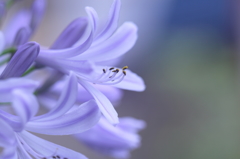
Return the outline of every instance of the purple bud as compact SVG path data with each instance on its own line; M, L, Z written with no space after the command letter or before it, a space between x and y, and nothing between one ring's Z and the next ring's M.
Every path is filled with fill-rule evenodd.
M14 55L11 59L1 75L0 78L3 79L11 77L18 77L22 75L29 67L34 61L37 57L39 53L40 49L39 44L38 44L34 42L30 42L20 46Z
M46 1L44 0L35 0L32 5L32 16L31 23L30 25L33 32L35 31L42 19L45 11L46 5Z
M17 34L22 31L19 31L23 28L29 28L29 24L31 19L31 12L25 9L22 9L14 15L8 24L7 24L5 29L4 32L6 42L6 46L4 47L12 47L14 44L14 42L18 35ZM31 30L30 31L31 33Z
M0 21L2 19L5 13L6 9L6 7L5 2L0 2Z
M87 27L87 22L88 22L86 18L80 17L71 22L65 29L57 39L51 47L51 49L61 49L68 48L74 45L83 35Z
M26 27L22 27L24 28L19 29L17 33L13 42L13 46L17 46L16 47L21 45L27 42L31 35L31 31L30 28Z

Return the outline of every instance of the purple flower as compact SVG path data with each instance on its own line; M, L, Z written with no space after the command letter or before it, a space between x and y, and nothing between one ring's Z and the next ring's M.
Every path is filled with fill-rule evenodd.
M131 22L126 22L116 30L120 6L120 0L115 0L111 7L107 21L102 29L99 28L98 16L95 10L90 7L85 7L88 14L89 28L91 29L85 29L83 25L77 25L81 28L86 31L79 36L79 41L69 38L66 38L66 34L72 25L69 25L54 44L54 48L61 48L61 46L58 47L57 44L60 45L74 46L68 48L55 50L41 50L37 59L38 62L44 65L49 66L62 72L67 74L72 70L78 78L78 82L94 97L101 111L104 115L112 124L116 124L119 122L117 113L108 99L100 91L95 88L92 84L108 85L129 90L139 91L143 91L145 88L144 82L140 77L123 67L122 69L99 65L98 63L104 63L104 61L115 60L132 48L136 41L137 37L137 26ZM73 32L77 31L75 28ZM75 25L75 22L71 23ZM71 42L68 40L71 39Z
M36 158L48 158L52 156L58 156L70 158L87 158L82 155L78 153L55 144L49 142L39 138L26 131L28 131L51 135L67 135L71 134L80 133L89 129L97 123L100 117L100 113L96 103L94 100L91 100L82 104L76 108L72 112L71 109L76 101L77 89L77 81L76 77L71 73L70 76L61 94L59 99L54 107L48 113L38 116L36 116L37 111L39 106L35 96L31 93L33 88L36 88L37 85L30 85L19 84L14 87L8 84L13 83L12 80L1 81L1 87L3 83L5 83L5 87L0 88L0 95L5 94L8 96L8 100L1 99L0 102L11 102L14 110L17 116L11 114L5 111L0 110L0 119L1 119L10 126L15 133L15 139L18 144L16 145L9 145L5 144L4 146L7 150L14 146L16 147L18 151L12 151L12 153L17 153L18 156L24 158L30 158L29 154ZM32 89L29 92L29 86ZM10 140L10 138L6 138L6 140Z
M140 137L137 133L137 132L145 127L145 122L143 121L128 117L124 117L126 118L120 118L120 123L115 127L110 124L103 118L100 120L98 124L89 130L85 132L78 134L74 135L74 136L90 148L103 154L111 156L115 158L127 158L130 156L129 151L138 148L140 144Z
M144 128L145 122L131 118L120 118L120 122L116 111L112 104L118 104L122 96L122 89L137 91L143 91L146 87L141 77L130 71L127 66L120 68L112 67L120 58L124 54L133 47L137 39L137 26L131 22L126 22L117 29L121 0L114 0L110 9L107 21L102 25L97 13L92 7L86 7L87 17L80 17L71 22L60 35L49 49L43 49L35 42L28 42L36 30L43 16L45 10L46 0L34 0L30 8L20 9L12 18L0 34L0 126L4 129L0 131L0 145L3 149L0 158L7 159L29 159L33 158L50 159L48 158L67 159L74 158L87 159L82 154L44 140L32 134L31 132L49 135L71 135L75 134L78 139L93 149L102 153L108 155L118 158L125 158L129 156L129 151L136 148L140 145L140 138L137 132ZM48 112L41 115L37 115L40 105L49 108ZM5 3L0 3L0 18L7 10Z

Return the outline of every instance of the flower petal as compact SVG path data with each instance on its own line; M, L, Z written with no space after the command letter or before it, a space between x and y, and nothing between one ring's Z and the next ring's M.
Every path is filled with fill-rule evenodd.
M0 147L4 149L3 150L0 154L0 158L3 159L17 159L17 155L15 149L16 151L16 141L14 133L12 129L4 120L0 119L0 125L1 129L0 134Z
M142 120L137 119L130 117L123 117L121 118L120 119L120 124L119 122L118 127L126 131L131 132L138 132L140 130L144 129L146 126L146 122Z
M94 45L98 44L110 37L116 29L118 24L119 13L121 5L121 1L119 0L114 0L114 1L111 7L109 14L108 20L104 27L104 29L99 33L101 34L98 34L95 41L94 40Z
M75 159L87 159L85 156L79 153L72 150L68 149L64 147L50 142L40 138L32 134L27 132L28 131L23 131L25 132L19 133L19 135L24 141L35 151L47 158L49 158L53 156L58 156L62 158Z
M122 96L123 95L121 90L112 86L104 85L92 85L101 92L112 102L118 103ZM48 91L43 94L40 95L40 98L45 99L43 100L47 99L51 100L50 98L52 97L52 100L57 100L56 99L55 97L58 97L60 93L63 89L65 81L65 78L64 80L56 82ZM92 99L92 95L83 87L82 87L79 83L78 88L77 102L82 103Z
M36 97L32 94L31 94L19 89L17 89L13 91L13 99L12 104L15 111L18 116L20 117L22 125L23 126L34 116L35 116L37 112L39 107Z
M11 59L5 69L2 73L0 77L2 79L12 77L18 77L22 75L29 67L35 60L37 58L40 48L38 44L34 42L30 42L23 45L21 45L17 51Z
M99 120L101 116L101 114L99 110L95 101L91 99L91 101L85 103L81 105L77 108L70 112L62 116L61 117L46 121L37 121L37 120L30 122L26 125L26 130L27 130L38 133L52 135L67 135L71 134L80 133L89 129L95 125Z
M5 121L8 125L12 127L12 129L16 132L18 132L22 130L22 124L19 119L20 118L16 116L8 113L2 110L0 110L0 118Z
M98 15L96 11L91 7L85 7L85 9L88 15L90 24L91 24L91 27L93 31L93 34L95 34L98 28Z
M25 27L29 27L32 16L30 11L25 9L20 11L16 14L14 16L11 20L10 22L5 28L4 32L6 40L7 47L11 47L15 38L15 37L17 34L19 30L20 29Z
M66 113L72 107L76 101L77 93L77 80L75 75L71 73L70 74L69 78L64 87L60 97L57 103L53 109L49 112L45 114L36 117L32 120L44 121L54 119L59 117Z
M118 103L122 97L122 91L118 89L113 87L114 86L100 85L94 85L94 87L104 94L111 102ZM78 88L78 92L77 101L80 102L84 102L91 99L92 97L92 95L88 92L81 86Z
M126 70L126 75L123 80L119 83L115 85L112 85L115 87L127 90L136 91L144 91L145 89L145 85L143 79L141 77L129 70Z
M129 131L127 130L132 129L135 129L134 126L131 129L130 127L130 125L138 124L137 119L129 118L128 122L132 122L125 127L128 127L129 127L129 129L122 129L126 126L125 125L123 122L118 125L115 127L109 124L109 123L105 118L101 118L101 119L97 125L91 129L83 133L74 135L75 137L88 146L93 149L97 151L106 155L109 155L118 158L125 158L129 156L129 151L136 148L140 145L140 137L137 133L137 131ZM123 126L119 127L120 124ZM120 120L121 122L121 117Z
M83 43L76 46L74 46L70 48L54 50L41 50L39 56L39 57L46 58L63 58L65 60L64 58L67 58L76 56L83 53L84 52L91 46L93 38L93 34L91 31L88 37Z
M116 58L124 54L132 48L135 43L137 39L137 26L134 24L130 22L125 22L112 36L103 43L100 44L102 45L99 45L92 47L83 54L82 54L72 58L78 60L90 60L96 62L104 61Z
M67 26L54 43L51 47L51 49L62 49L72 47L83 35L86 29L87 25L87 19L81 17L74 20Z
M79 79L78 80L79 84L80 84L93 96L97 103L99 108L103 114L109 121L111 123L115 125L119 123L118 119L118 115L116 111L111 103L100 91L95 88L89 83L83 80Z
M38 82L33 81L33 80L21 78L10 78L12 79L0 80L0 102L10 102L12 99L12 91L15 89L23 89L24 91L33 93L33 92L38 86Z
M1 1L0 4L0 19L1 21L4 16L6 12L6 6L5 2Z
M2 52L4 48L5 44L5 39L3 34L0 30L0 52Z
M16 34L16 35L13 41L13 46L17 46L15 47L22 45L28 41L31 35L31 31L29 27L23 27L21 28L20 28Z
M31 8L32 17L31 19L30 26L33 32L35 31L42 19L45 11L46 5L46 0L34 0L34 1Z
M87 74L91 72L92 72L92 66L89 62L89 61L70 60L68 59L55 59L49 58L38 56L37 61L38 62L42 64L56 69L66 74L69 74L70 71L73 71L77 73L78 74Z
M9 145L14 145L16 141L15 142L15 138L14 133L12 129L4 120L0 119L0 124L1 126L0 137L1 135L0 140L0 146Z

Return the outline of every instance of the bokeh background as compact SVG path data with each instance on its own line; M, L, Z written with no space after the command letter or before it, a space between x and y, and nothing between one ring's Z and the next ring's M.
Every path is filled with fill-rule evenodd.
M147 121L147 128L140 132L142 139L142 146L132 152L131 159L240 159L240 153L240 84L240 2L235 0L122 0L122 7L119 24L125 21L133 21L139 26L139 38L134 48L124 56L121 66L127 65L135 72L144 78L147 88L145 92L138 93L126 91L123 99L117 110L120 116L130 116ZM48 4L45 17L34 39L48 47L67 24L78 16L86 16L84 6L91 6L95 8L102 18L106 17L112 0L50 0ZM70 137L55 137L43 136L54 142L81 152L92 159L109 159L107 157L94 153Z

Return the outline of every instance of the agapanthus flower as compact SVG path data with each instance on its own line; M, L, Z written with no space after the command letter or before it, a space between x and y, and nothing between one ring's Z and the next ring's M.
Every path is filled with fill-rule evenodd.
M50 47L47 49L36 42L29 41L36 30L43 16L46 4L46 0L35 0L30 8L20 9L4 27L0 35L0 125L4 130L0 130L0 147L4 149L0 157L4 159L29 159L34 158L47 159L51 158L56 159L87 158L83 155L35 136L31 132L49 135L70 135L77 134L78 138L82 142L94 149L108 155L118 158L124 158L128 156L129 151L139 146L140 140L137 131L144 127L144 122L130 118L121 118L119 123L118 115L112 104L116 105L120 100L122 96L121 89L137 91L143 91L145 87L143 80L137 75L129 70L127 65L121 68L113 67L122 55L132 48L137 39L137 26L131 22L126 22L117 29L119 12L121 3L120 0L114 0L109 12L109 16L106 22L103 26L98 18L97 12L92 7L86 7L87 17L80 17L71 22ZM0 18L6 14L8 2L14 2L14 0L0 2ZM40 106L44 106L48 108L48 112L41 115L37 114ZM105 142L97 138L101 136L107 139ZM105 130L102 132L98 131L101 129Z
M115 158L126 158L130 157L129 151L138 148L140 145L140 136L137 134L139 130L143 129L145 126L145 122L141 120L139 120L129 117L123 117L125 118L120 118L120 123L115 127L114 127L108 123L105 118L101 118L101 119L98 124L89 130L75 135L74 136L82 142L92 149L101 153L105 155L107 155L111 156Z
M86 157L81 154L39 138L28 132L29 131L43 134L54 135L65 135L74 134L78 132L80 133L87 130L96 124L101 116L95 100L91 100L80 105L71 112L71 109L75 102L77 93L77 84L76 77L71 73L58 101L52 110L45 114L37 116L36 115L39 106L35 96L31 92L27 91L30 87L36 89L37 83L33 83L31 87L28 80L28 85L24 84L19 84L13 88L9 83L15 83L11 80L20 80L18 79L13 79L1 81L0 95L5 94L12 98L7 98L0 100L0 102L11 102L15 112L18 116L14 115L0 109L0 118L5 121L4 126L7 124L13 129L7 128L9 133L14 133L14 138L5 135L4 141L13 140L12 144L2 144L6 151L13 154L7 154L21 158L31 158L30 155L36 158L53 158L59 156L63 158L81 158L85 159ZM18 151L9 151L14 148Z
M146 88L142 79L134 73L129 70L125 70L129 67L126 66L122 68L117 68L110 66L103 66L102 63L118 58L132 48L136 41L137 37L137 26L131 22L126 22L116 30L120 6L120 0L115 0L111 7L108 19L103 28L99 28L98 16L96 11L90 7L85 7L88 14L88 25L90 29L86 29L85 19L78 19L82 21L78 27L78 31L73 29L72 24L68 26L54 43L53 48L58 48L56 49L41 50L37 59L37 62L56 69L66 74L72 71L77 75L79 84L81 84L94 98L96 100L101 111L108 120L113 124L118 124L118 115L111 103L103 94L92 86L92 84L108 85L129 90L142 91ZM79 28L82 28L78 38L74 37L74 39L67 36L66 32L78 32ZM69 46L69 48L59 49L62 45ZM77 25L77 19L71 23Z

